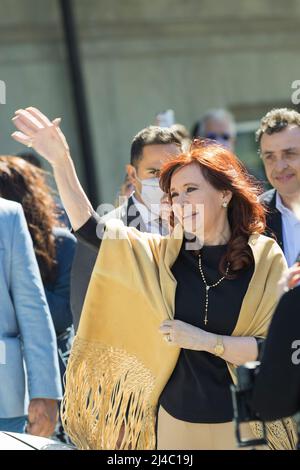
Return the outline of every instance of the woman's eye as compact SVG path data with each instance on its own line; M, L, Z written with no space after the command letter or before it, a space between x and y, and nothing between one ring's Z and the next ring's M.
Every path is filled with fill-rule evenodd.
M171 192L171 197L173 200L173 198L178 196L178 193L173 192L172 194Z
M188 187L187 190L187 192L191 192L197 189L198 188L192 187Z

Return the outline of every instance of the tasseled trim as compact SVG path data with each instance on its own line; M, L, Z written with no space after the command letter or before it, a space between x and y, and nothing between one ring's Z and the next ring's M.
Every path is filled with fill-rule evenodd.
M106 346L101 343L82 340L76 337L69 360L65 380L65 395L63 400L61 413L63 426L73 442L79 449L124 450L155 450L155 426L156 408L150 405L150 396L154 387L155 379L149 370L134 357L122 350Z
M286 418L274 421L266 423L267 439L268 447L272 450L293 450L296 448L297 440L297 429L295 421L291 418ZM263 434L262 425L260 422L252 422L249 423L253 433L258 438L262 438Z

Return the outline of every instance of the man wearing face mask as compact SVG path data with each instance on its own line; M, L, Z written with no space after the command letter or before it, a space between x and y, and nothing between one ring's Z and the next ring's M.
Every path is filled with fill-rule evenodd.
M160 216L160 205L163 193L159 187L159 172L162 165L170 156L178 154L180 150L180 142L174 133L168 128L149 126L138 133L132 141L130 162L127 166L128 178L134 187L134 192L126 201L117 208L104 216L103 220L115 218L122 220L126 226L134 227L142 232L167 234L167 225ZM77 329L84 300L91 275L96 260L97 254L79 240L73 264L71 276L71 303L75 329ZM90 236L94 236L94 229Z
M180 148L180 142L173 132L169 129L155 126L149 126L141 131L134 137L131 147L131 161L127 168L128 175L135 189L134 192L122 208L123 215L127 214L127 221L121 217L126 225L136 227L139 231L155 233L167 234L167 229L160 217L160 207L162 199L164 195L159 186L159 172L162 165L170 156L179 154ZM110 217L114 214L109 214Z
M293 265L300 250L300 115L297 111L290 109L283 108L281 109L274 109L267 113L262 119L258 130L256 136L260 149L260 155L264 165L267 178L273 188L262 195L261 200L268 209L267 218L268 235L275 237L284 252L289 267Z

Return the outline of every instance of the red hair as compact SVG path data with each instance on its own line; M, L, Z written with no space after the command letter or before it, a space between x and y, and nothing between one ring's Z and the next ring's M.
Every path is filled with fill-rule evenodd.
M231 237L228 243L228 249L220 263L220 271L225 276L226 266L230 262L230 273L234 275L238 271L248 268L253 262L252 252L248 244L249 236L254 233L264 233L266 224L265 209L259 201L259 196L262 192L261 184L247 171L245 167L232 152L218 144L205 140L195 140L191 145L189 152L183 153L171 159L163 165L160 175L160 185L162 190L168 194L171 203L170 189L172 176L178 169L193 164L198 164L205 179L217 190L221 191L228 190L233 194L228 206L228 218L231 230Z

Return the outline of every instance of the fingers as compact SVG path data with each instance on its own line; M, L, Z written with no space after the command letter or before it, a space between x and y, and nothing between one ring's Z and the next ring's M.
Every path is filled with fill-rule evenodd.
M296 268L298 269L295 269L291 272L290 273L288 277L289 282L291 279L292 281L294 277L299 275L300 273L300 267Z
M288 286L290 289L296 286L300 279L300 268L299 266L295 266L297 267L292 268L289 273L287 283L288 281Z
M300 275L296 276L291 282L291 286L290 288L292 289L296 287L300 281Z
M165 321L160 325L159 330L160 332L164 333L169 332L172 328L172 324L166 321Z
M52 125L51 121L40 111L36 108L31 106L32 107L27 107L25 111L28 113L41 124L46 127L48 127Z
M55 429L55 427L48 419L44 418L41 418L36 421L31 423L27 426L27 433L33 435L43 437L48 437L52 435Z
M296 287L300 281L300 267L297 263L287 271L280 281L278 285L278 294L279 298L285 293L286 293L290 290Z
M161 325L159 328L159 332L163 334L168 334L172 331L172 327L169 325Z
M57 118L53 120L52 123L57 127L59 127L61 123L62 118L61 120L61 118Z
M45 127L45 125L38 120L32 113L27 111L27 110L20 109L15 112L16 117L17 117L28 127L33 131L35 132Z
M170 327L163 326L159 328L159 332L164 335L169 334L170 334L171 330L172 331Z
M25 135L30 137L34 137L35 133L35 131L30 127L25 124L22 120L22 119L16 116L16 117L13 118L12 121L17 129L23 133Z
M176 320L164 320L160 326L160 328L165 326L168 327L172 327L174 325L175 321Z
M162 335L164 340L169 344L173 344L174 338L174 331L175 321L173 320L166 320L160 325L159 330L159 331Z
M290 278L289 284L289 288L292 289L300 282L300 271L299 273L295 273L291 279Z
M299 273L300 271L300 265L296 264L298 265L296 265L291 268L290 267L289 274Z
M32 141L32 139L23 133L17 131L10 135L16 141L24 145L28 146Z
M43 437L48 437L54 432L56 419L51 419L48 413L46 408L41 400L37 400L31 402L28 409L28 421L27 432L32 435Z

